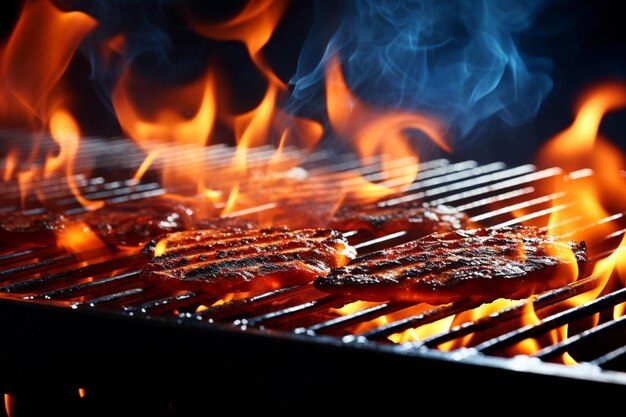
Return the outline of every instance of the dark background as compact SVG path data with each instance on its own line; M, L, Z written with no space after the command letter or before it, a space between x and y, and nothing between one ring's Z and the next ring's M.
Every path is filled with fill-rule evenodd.
M554 85L533 121L527 125L510 127L497 120L486 121L488 127L481 129L481 138L468 144L458 141L452 157L458 159L475 159L481 161L501 160L513 164L531 161L538 147L548 139L568 126L573 119L575 106L579 95L598 82L609 80L626 81L626 15L622 1L549 0L529 31L519 39L521 52L548 58L552 61L551 77ZM254 107L263 95L265 87L263 79L248 59L244 48L236 42L212 42L191 33L168 7L191 7L208 18L222 19L236 13L243 1L200 2L196 1L150 2L112 0L109 4L134 5L129 10L138 11L154 25L161 25L176 45L167 56L159 56L146 51L134 61L150 77L163 77L164 82L175 83L197 75L211 59L218 59L229 74L229 89L233 91L232 110L239 112ZM113 136L122 134L101 86L94 83L91 62L85 54L78 53L66 74L83 94L74 104L84 135ZM315 8L311 0L294 1L263 52L278 75L286 81L295 72L298 55L314 16ZM614 111L606 115L601 126L601 134L626 151L626 111ZM0 13L0 35L4 40L9 36L21 8L21 1L4 1ZM106 1L68 1L57 2L63 8L97 12L107 5ZM133 31L139 27L136 16L127 13L111 27L110 31L121 30ZM169 65L173 62L178 63L175 70ZM330 20L329 31L334 23Z

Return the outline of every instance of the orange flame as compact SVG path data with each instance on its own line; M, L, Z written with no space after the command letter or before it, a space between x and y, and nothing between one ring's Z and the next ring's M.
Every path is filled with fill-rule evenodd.
M377 155L383 155L383 170L385 175L384 180L395 180L390 182L392 190L400 191L414 180L418 172L418 156L407 136L408 130L418 130L425 134L442 149L451 151L443 136L443 127L433 118L416 113L376 109L361 102L350 92L341 70L339 59L334 56L329 59L326 76L327 113L334 131L340 136L354 142L360 156L365 158ZM390 162L401 158L408 158L412 160L411 164L406 165L399 170L390 166Z
M90 228L82 222L78 221L67 225L64 230L57 233L57 242L59 246L65 248L69 253L80 254L85 252L102 251L102 253L106 253L106 246Z
M558 234L564 230L569 230L568 237L578 240L585 240L590 248L594 243L604 241L615 229L613 223L603 221L616 208L625 209L623 199L614 197L622 194L626 189L625 184L620 172L626 161L621 153L599 134L600 122L607 111L626 106L626 85L615 83L604 83L593 88L583 95L578 112L572 125L551 139L540 151L537 158L538 164L544 166L553 164L569 170L576 170L569 176L553 185L565 192L574 209L557 211L551 215L549 223L549 233ZM616 264L618 255L624 243L623 241L612 255L596 263L593 274L601 277L598 290L574 298L576 303L586 302L597 296L608 280ZM588 176L585 168L591 169Z
M15 402L15 397L10 394L6 393L4 393L4 404L6 413L8 417L13 417L14 415Z
M260 52L270 39L278 23L286 11L288 4L288 0L249 0L239 14L227 21L213 24L199 21L192 16L188 16L191 27L197 32L212 39L227 41L240 41L245 45L252 60L264 74L273 74L267 67L261 56ZM280 81L277 77L272 76L272 81Z
M17 166L18 160L17 151L13 148L7 155L5 159L5 169L3 177L3 181L6 182L10 180L13 176L13 174Z
M584 95L576 117L572 125L551 139L540 151L537 157L538 166L556 165L570 171L590 168L593 173L592 177L574 180L559 181L556 185L561 191L565 191L574 202L577 209L575 213L564 211L555 212L550 220L550 232L557 235L559 231L558 225L566 223L569 217L577 216L578 220L567 225L567 229L574 229L595 223L609 215L608 207L621 211L626 208L626 203L613 197L626 189L624 180L619 171L626 165L626 161L620 151L599 135L599 129L603 116L609 111L626 105L626 85L614 83L605 83L597 86ZM571 237L590 241L595 241L604 237L610 230L608 225L578 232Z
M25 2L23 10L6 46L0 57L1 66L0 71L0 94L4 95L0 103L0 109L6 118L14 117L19 119L21 124L34 116L42 126L47 121L48 113L53 105L52 101L53 91L61 79L82 40L98 24L93 18L81 12L65 12L58 9L48 0L31 0Z
M46 162L45 173L48 174L56 171L61 167L65 168L68 184L73 194L81 205L89 209L96 209L104 206L104 201L93 201L85 199L82 195L74 179L74 161L77 153L80 140L80 133L79 128L72 116L66 110L57 110L52 115L50 122L50 131L53 138L60 146L60 151L57 157L49 157Z
M127 68L121 76L113 92L113 103L117 117L124 131L141 145L153 142L159 142L185 144L200 146L206 145L212 129L215 118L216 106L213 83L213 75L210 71L206 76L186 85L169 88L154 85L144 80L141 80ZM140 97L142 101L139 105L135 100ZM193 114L193 117L185 117L186 114ZM151 111L153 115L145 115Z
M626 86L619 83L606 83L596 86L582 96L582 100L574 121L569 127L554 137L540 150L537 159L538 165L548 165L557 163L566 170L573 170L588 167L591 161L593 168L603 169L603 164L609 163L608 170L615 167L616 159L620 156L620 152L613 152L609 149L599 148L599 128L603 117L609 111L626 106Z
M389 336L388 339L395 343L402 343L410 341L417 341L425 339L436 334L438 334L449 329L455 316L451 315L442 319L420 326L420 327L408 329L402 332ZM424 306L424 311L434 308L431 306Z
M540 151L537 157L538 166L558 165L572 173L551 185L566 193L566 198L554 203L570 202L571 208L553 212L549 219L548 229L551 234L563 234L576 240L584 240L589 248L606 246L607 240L618 232L616 222L608 221L609 213L626 210L626 204L621 197L626 189L626 184L621 172L626 164L626 159L622 153L600 134L600 125L605 114L611 110L626 107L626 85L612 82L597 85L583 95L573 124L551 139ZM625 262L624 251L626 244L626 237L622 235L622 240L609 255L595 262L591 275L598 280L594 288L568 300L563 305L576 306L589 302L601 295L616 270L621 277ZM583 325L594 326L598 324L599 314L594 314ZM560 358L564 364L575 364L577 360L566 354ZM569 326L564 326L560 329L560 337L566 337ZM622 307L615 306L614 315L621 314Z
M127 68L120 78L113 93L113 105L119 121L124 131L149 153L135 175L136 179L140 179L149 167L158 160L162 163L162 178L165 186L184 184L197 184L198 190L203 180L202 176L206 169L201 149L206 146L209 141L215 120L217 107L214 86L214 76L212 71L208 71L206 75L186 85L166 88L141 80ZM185 151L181 156L179 146L177 154L171 146L180 144Z

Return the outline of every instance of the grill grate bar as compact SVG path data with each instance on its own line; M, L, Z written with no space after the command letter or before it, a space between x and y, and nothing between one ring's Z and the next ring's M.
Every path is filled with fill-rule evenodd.
M565 353L572 348L593 338L597 340L602 337L609 330L622 329L626 324L626 315L613 320L601 323L592 328L575 335L571 336L566 339L544 348L531 355L542 360L550 360L561 354Z
M0 257L0 262L5 263L8 261L15 262L19 258L34 259L52 256L56 256L62 252L58 248L42 247L37 247L13 252L9 252L1 256ZM0 271L0 275L3 273Z
M595 299L579 306L574 307L553 315L542 320L537 323L528 325L486 341L474 346L475 349L484 353L488 353L493 352L504 346L513 344L530 337L535 337L575 320L598 312L606 308L626 301L626 288L617 291Z
M153 191L153 190L162 188L161 184L152 181L151 183L133 184L112 189L83 194L82 197L88 200L103 200L129 194L135 192ZM69 197L65 199L59 199L57 203L64 204L71 204L75 202L75 198Z
M301 317L330 308L340 308L353 301L346 297L334 295L330 295L319 299L280 310L242 320L239 324L249 327L257 327L263 324L267 325L288 319L294 319Z
M600 276L592 276L579 281L573 282L563 287L548 291L531 298L523 300L519 303L479 319L461 324L452 328L447 331L431 336L420 341L414 342L415 346L425 346L433 348L441 344L470 334L488 329L493 326L501 323L519 318L523 315L528 304L532 303L534 311L536 311L572 297L594 289L603 278Z
M523 202L511 205L479 215L471 217L470 220L474 222L482 222L487 219L498 216L504 214L509 214L517 210L526 209L538 205L550 202L562 197L566 194L561 192L559 193L554 193L536 198L527 200Z
M151 313L160 313L166 310L171 310L177 307L183 302L187 302L198 295L195 293L190 291L184 293L144 303L137 306L124 306L124 310L130 312L141 312L146 313L150 310Z
M622 361L626 356L626 344L605 354L593 360L589 361L590 364L598 366L604 369L610 369L613 363L614 363L621 359Z
M477 200L465 204L459 205L456 207L459 211L466 212L482 207L491 205L495 203L507 200L519 198L536 192L534 187L523 187L525 188L518 189L511 191L502 193Z
M493 173L485 173L490 171L488 168L495 171L503 168L499 163L482 166L470 171L476 171L477 174L483 174L467 180L462 180L456 179L447 185L434 188L421 192L409 194L388 201L389 206L416 200L428 199L438 195L445 194L458 190L475 187L476 185L498 181L507 178L518 176L533 171L534 167L530 165L524 165L519 167L503 170ZM485 168L483 171L481 168Z
M393 205L400 204L420 199L441 193L449 192L456 184L460 183L465 184L469 181L477 181L484 180L495 172L502 173L505 166L501 163L494 163L486 165L480 166L462 171L440 176L422 181L416 181L406 188L402 196L390 199L386 201L386 205ZM430 192L412 193L411 192L423 189L427 189L433 187ZM450 184L446 186L442 186L442 184ZM465 180L468 178L473 178L470 180Z
M7 269L0 271L0 276L9 276L12 278L19 278L30 272L37 272L49 267L60 267L77 260L78 257L75 253L51 258L42 259L36 262ZM12 285L0 287L0 292L2 291L11 292Z
M311 283L303 286L294 286L282 288L250 297L232 301L219 305L210 307L197 314L202 318L207 318L211 321L223 320L236 317L242 317L271 303L276 303L296 297L304 294L313 292L313 287Z
M117 284L137 278L141 271L136 270L104 278L73 285L55 290L41 293L33 298L40 298L49 299L65 297L75 295L82 292L95 290L102 287L112 287L112 284Z
M382 340L393 334L401 332L408 329L417 327L434 322L452 315L477 307L477 303L467 300L453 303L444 304L431 309L419 314L408 317L404 319L393 322L363 333L359 336L369 340Z
M557 205L546 209L533 212L526 215L515 218L492 226L490 227L494 228L498 228L516 225L532 220L546 216L548 216L554 213L565 210L569 208L573 207L573 203L565 203L563 204Z
M136 295L141 294L144 290L141 288L134 288L115 293L110 294L97 298L91 300L87 302L78 302L73 304L74 308L80 307L86 305L93 307L113 302L130 297Z
M81 258L87 259L91 259L92 263L85 266L74 268L70 268L59 272L36 277L21 281L16 282L0 287L0 292L21 292L34 291L50 283L60 280L67 280L87 277L98 274L109 272L118 268L127 268L145 262L146 256L141 253L130 255L122 253L117 253L107 258L102 262L97 262L98 258L90 257L86 251L84 254L73 254L58 258L53 258L49 260L52 261L59 259L66 261L80 261ZM55 263L54 266L60 266Z
M383 315L390 314L407 308L415 304L407 303L385 303L370 307L348 315L342 316L305 328L300 328L295 330L296 333L304 333L310 336L314 336L317 334L329 334L356 324L374 319Z
M62 176L52 176L54 177L37 180L37 189L47 194L51 193L64 191L68 193L70 189L66 177ZM2 196L5 200L20 198L23 188L18 182L10 182L8 183L3 183L2 186L3 191ZM84 174L77 174L70 177L78 187L83 187L99 185L104 181L104 177L94 177L87 179ZM29 198L33 198L36 196L29 196Z
M522 185L535 182L557 176L562 174L562 170L558 168L551 168L541 171L531 172L531 173L485 186L473 188L472 189L448 196L439 198L431 201L432 204L450 204L462 200L474 198L481 195L495 192L510 188L518 188Z

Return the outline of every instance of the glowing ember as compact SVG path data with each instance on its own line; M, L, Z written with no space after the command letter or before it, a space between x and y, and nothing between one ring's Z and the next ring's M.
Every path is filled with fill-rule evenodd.
M102 250L106 252L104 243L93 233L89 227L80 221L77 221L66 226L65 229L57 234L57 241L60 246L66 248L71 253L79 254L91 251Z

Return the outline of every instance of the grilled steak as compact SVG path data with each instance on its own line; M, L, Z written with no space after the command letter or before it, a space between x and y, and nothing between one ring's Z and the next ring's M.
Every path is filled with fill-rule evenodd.
M436 232L445 232L468 227L468 216L449 206L442 205L431 207L418 202L412 202L405 204L387 206L380 203L361 206L348 206L340 208L328 226L344 232L355 230L366 231L376 236L380 236L401 231L405 231L415 238Z
M8 242L31 242L44 245L53 244L56 240L56 234L65 230L68 220L66 217L59 213L47 212L39 214L26 214L22 212L0 213L0 240Z
M289 230L285 228L266 228L268 229L200 230L185 231L165 235L161 240L146 246L145 251L153 258L142 273L147 283L165 286L176 289L185 289L216 294L245 291L259 292L312 281L315 277L328 273L331 268L342 266L355 257L356 252L337 231L329 229L311 229Z
M155 199L148 200L107 204L101 208L85 214L79 217L106 243L125 246L135 246L143 244L162 234L187 229L191 223L191 211L185 206L171 201Z
M193 221L192 226L193 229L232 229L249 230L259 228L255 222L238 217L212 217Z
M479 228L432 234L399 246L382 250L356 258L346 266L334 269L331 273L317 278L314 282L315 287L322 291L353 296L365 301L401 301L437 304L466 299L482 302L503 298L518 299L566 284L577 277L572 274L573 269L588 260L584 241L578 243L547 235L542 229L524 226L495 229Z

